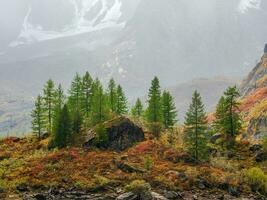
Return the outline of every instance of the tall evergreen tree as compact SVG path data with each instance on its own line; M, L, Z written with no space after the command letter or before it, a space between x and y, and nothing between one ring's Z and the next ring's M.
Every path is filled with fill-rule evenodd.
M50 134L52 131L52 127L53 111L55 90L55 86L54 83L51 79L47 81L46 85L45 85L43 90L44 94L44 106L47 117L47 130Z
M52 141L52 147L56 147L61 148L66 147L71 141L72 135L72 131L71 127L72 127L71 123L71 119L69 111L67 105L64 105L62 110L61 110L58 118L56 123L54 137Z
M69 94L68 105L71 112L74 113L75 111L79 111L81 110L82 98L82 80L79 74L77 73L74 78L74 79L71 84L71 89L70 87Z
M164 91L162 95L162 105L163 121L164 127L167 129L173 126L177 121L177 111L175 105L174 100L169 91Z
M118 85L116 93L117 95L116 110L116 114L119 115L123 115L127 113L128 111L127 104L127 100L123 91L122 87L119 85Z
M241 129L242 125L241 121L239 105L238 99L240 95L238 90L236 86L232 87L230 87L226 90L224 94L225 98L225 110L223 127L226 135L226 140L228 149L232 148L234 146L236 137L239 133Z
M142 116L144 112L143 106L141 100L138 98L136 102L131 111L131 112L134 117L138 117L138 118Z
M53 118L53 133L55 133L55 129L56 123L58 119L60 113L63 107L65 101L65 97L63 89L60 83L58 87L55 91L54 98Z
M83 112L85 117L88 118L89 118L91 110L92 92L92 86L93 80L89 73L87 71L82 80L82 112Z
M38 137L39 141L40 140L42 135L44 132L46 128L46 117L44 107L44 103L42 97L39 95L36 100L35 103L35 107L32 112L31 114L32 118L32 127L33 133L35 133Z
M194 157L196 161L200 161L204 159L208 156L207 149L208 136L207 131L207 118L201 98L200 94L196 91L195 91L192 98L192 102L186 114L185 121L185 130L184 128L185 136L185 141L187 145L189 153Z
M151 86L149 90L148 99L148 107L146 113L146 118L148 122L157 123L161 123L162 121L162 115L161 98L161 94L159 80L156 76L152 81Z
M213 127L215 131L222 134L225 133L225 126L224 128L225 120L225 115L226 109L225 102L225 98L226 97L222 96L219 101L216 107L215 118L214 122L213 123Z
M108 94L109 106L112 112L115 113L116 111L117 95L116 87L116 83L115 83L114 79L112 79L109 81L108 88Z
M95 125L103 122L108 119L109 114L108 109L107 95L105 94L102 86L99 80L100 79L96 79L93 84L93 88L92 105L92 115L91 113L92 120L92 124Z

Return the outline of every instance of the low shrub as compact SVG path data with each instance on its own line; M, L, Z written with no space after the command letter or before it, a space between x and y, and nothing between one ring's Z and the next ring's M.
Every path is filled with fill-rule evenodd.
M214 157L210 159L210 162L213 167L222 169L226 171L232 172L236 172L234 171L238 170L238 164L235 163L231 161L224 157Z
M146 193L150 191L151 189L151 188L150 184L143 180L134 180L134 181L130 183L130 184L125 187L126 190L130 192L132 192L137 195L141 195Z
M153 159L149 156L145 156L144 159L144 166L147 171L151 170L153 167L154 163Z
M261 169L257 167L254 167L250 169L245 171L245 178L253 191L255 192L259 192L263 194L267 195L267 176Z

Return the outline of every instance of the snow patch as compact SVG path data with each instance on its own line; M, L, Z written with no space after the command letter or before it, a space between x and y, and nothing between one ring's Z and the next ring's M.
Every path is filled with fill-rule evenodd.
M115 0L111 7L108 6L108 0L81 0L81 8L78 4L78 0L69 0L74 7L75 13L75 18L73 21L73 23L60 32L44 30L41 25L34 25L29 22L29 18L32 11L32 7L29 7L27 14L24 19L22 29L17 39L9 44L10 47L15 47L19 45L28 44L35 42L37 42L72 36L80 34L87 33L108 28L122 28L125 26L125 22L118 23L122 14L121 9L122 4L121 0ZM102 7L92 20L88 21L85 16L92 11L90 10L99 2L101 2ZM101 15L103 18L100 22L96 23L100 19Z
M243 14L247 12L250 9L260 9L261 4L262 0L240 0L240 2L238 6L238 11Z

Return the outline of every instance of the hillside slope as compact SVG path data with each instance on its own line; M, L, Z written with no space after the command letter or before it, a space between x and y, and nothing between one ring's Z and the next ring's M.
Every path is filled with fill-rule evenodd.
M263 137L267 136L267 96L267 43L265 46L264 53L260 62L256 66L249 74L246 78L241 85L241 93L243 97L241 104L241 109L244 114L245 120L248 126L247 130L247 134L243 134L245 138L250 138L254 140L258 140L263 138Z

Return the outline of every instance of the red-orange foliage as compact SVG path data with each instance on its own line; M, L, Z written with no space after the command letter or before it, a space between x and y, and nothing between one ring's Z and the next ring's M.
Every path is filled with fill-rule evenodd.
M245 97L241 103L240 108L240 110L246 113L257 103L261 101L267 97L267 87L262 87L264 88L259 88L254 92L246 97Z

